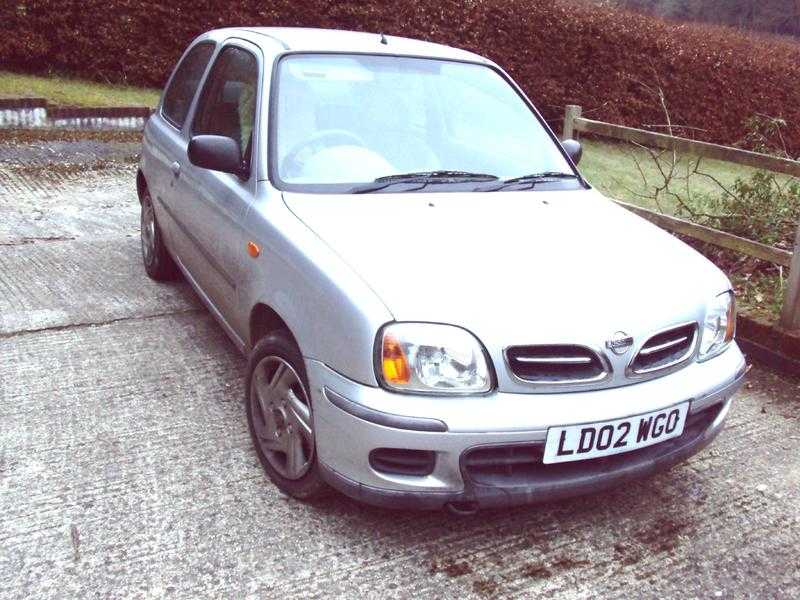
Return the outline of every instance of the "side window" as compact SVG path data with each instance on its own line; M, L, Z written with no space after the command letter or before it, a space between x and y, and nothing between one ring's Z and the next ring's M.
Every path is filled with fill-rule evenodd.
M249 167L249 161L255 117L258 76L258 64L254 55L247 51L234 46L227 46L219 55L212 68L201 94L192 129L193 135L218 135L233 138L238 144L243 164Z
M162 108L162 113L165 118L178 128L182 127L200 80L214 50L214 43L200 43L191 50L180 63L165 93Z

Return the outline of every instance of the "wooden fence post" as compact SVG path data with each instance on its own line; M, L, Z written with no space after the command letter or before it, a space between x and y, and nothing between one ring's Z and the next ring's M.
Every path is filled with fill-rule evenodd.
M787 283L787 288L781 314L780 325L787 330L800 329L800 224L799 222L794 245L794 251Z
M582 114L582 110L581 106L573 105L566 105L565 114L562 139L564 140L571 139L577 139L576 134L577 133L574 126L574 120L581 117Z

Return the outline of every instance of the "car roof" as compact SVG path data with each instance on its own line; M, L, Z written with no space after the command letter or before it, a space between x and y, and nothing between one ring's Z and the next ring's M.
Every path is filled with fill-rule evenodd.
M444 45L407 38L381 34L329 29L264 27L238 27L213 30L201 37L222 41L230 37L242 37L258 45L270 45L279 44L284 51L301 52L353 52L426 57L487 63L491 62L474 53Z

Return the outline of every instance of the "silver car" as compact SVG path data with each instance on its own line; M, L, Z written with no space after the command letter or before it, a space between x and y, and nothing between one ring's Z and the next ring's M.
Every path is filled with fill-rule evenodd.
M311 498L331 487L364 502L392 507L445 508L461 513L590 493L668 468L701 450L718 435L745 373L745 360L734 341L735 302L729 281L714 265L678 240L593 191L575 168L581 152L577 141L560 143L523 92L500 67L480 56L445 46L375 34L303 29L239 28L206 32L189 46L170 78L158 108L146 125L137 185L141 206L142 253L147 274L158 281L183 274L239 349L248 356L246 412L255 448L267 474L280 489L297 498Z

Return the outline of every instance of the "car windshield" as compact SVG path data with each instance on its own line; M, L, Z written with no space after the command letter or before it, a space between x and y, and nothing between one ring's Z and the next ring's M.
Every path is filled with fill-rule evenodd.
M389 176L413 173L418 184L421 174L432 173L437 183L455 183L495 176L499 181L539 173L573 174L573 170L540 121L510 84L494 69L478 64L394 56L297 54L283 57L277 70L276 127L271 162L274 176L289 189L343 190Z

